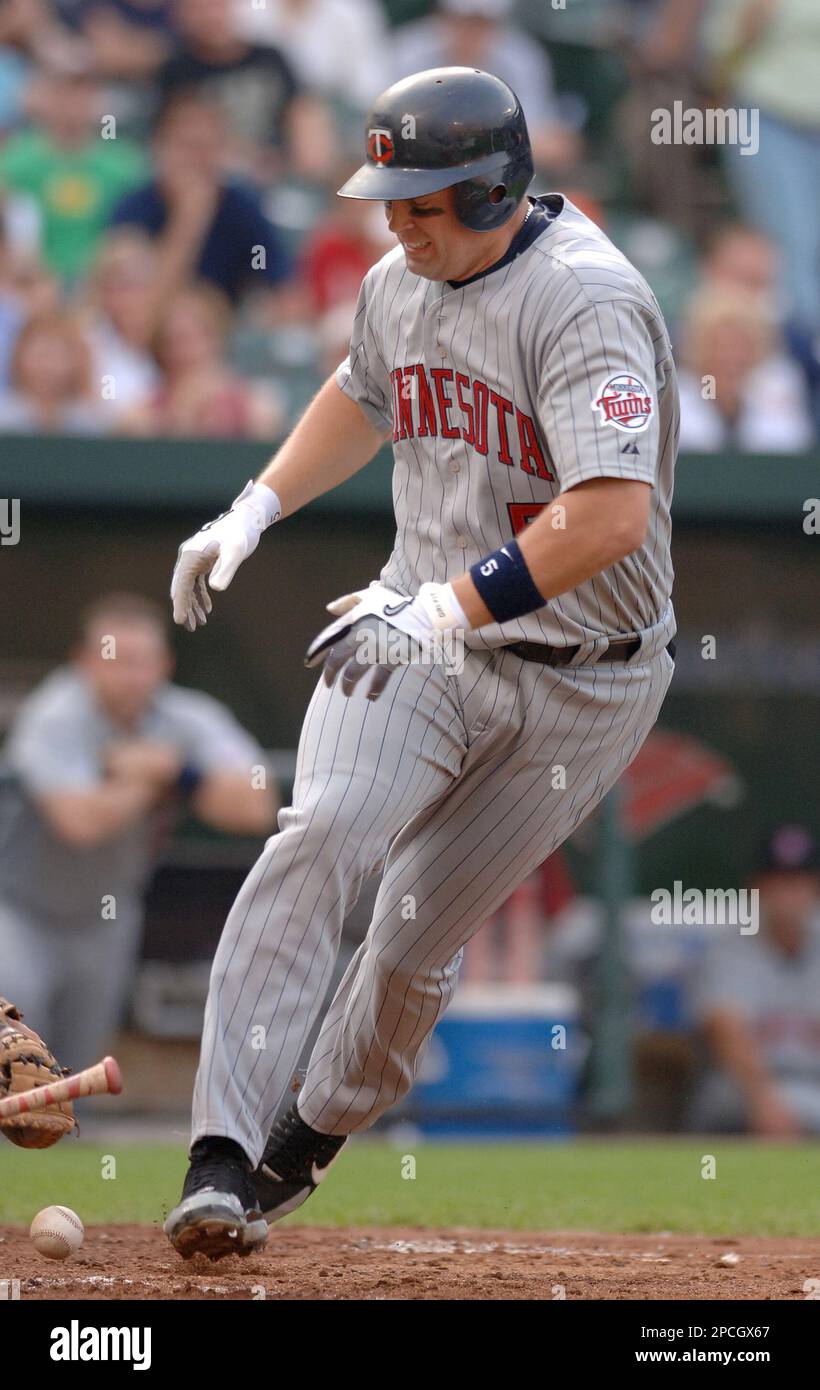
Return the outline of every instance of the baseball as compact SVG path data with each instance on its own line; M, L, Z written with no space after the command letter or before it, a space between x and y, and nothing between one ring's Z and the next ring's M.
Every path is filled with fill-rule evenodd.
M81 1247L84 1237L83 1223L74 1211L65 1206L53 1205L40 1211L32 1221L29 1234L35 1249L47 1259L63 1260Z

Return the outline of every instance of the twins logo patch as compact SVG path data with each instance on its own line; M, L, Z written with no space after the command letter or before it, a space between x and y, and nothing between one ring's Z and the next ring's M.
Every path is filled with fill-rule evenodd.
M617 429L632 433L644 430L647 426L652 413L653 405L652 397L643 382L635 376L627 374L612 376L604 382L591 403L591 409L600 414L600 423L613 426Z

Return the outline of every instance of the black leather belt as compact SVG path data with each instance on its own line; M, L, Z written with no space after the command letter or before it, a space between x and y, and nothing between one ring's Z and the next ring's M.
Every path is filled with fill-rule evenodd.
M568 665L577 654L580 649L578 645L556 647L546 644L523 641L503 648L526 660L557 667ZM625 662L640 649L641 639L636 637L611 643L607 649L598 656L597 660L587 664L596 664L600 662ZM676 650L674 640L666 646L671 656L674 660Z

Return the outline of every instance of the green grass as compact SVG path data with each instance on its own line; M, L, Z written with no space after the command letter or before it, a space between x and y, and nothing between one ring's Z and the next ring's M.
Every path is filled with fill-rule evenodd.
M637 1232L670 1231L715 1234L820 1235L820 1145L760 1145L700 1138L665 1142L586 1140L554 1145L409 1145L406 1151L373 1142L356 1142L343 1154L328 1181L292 1223L488 1227L549 1231L570 1230ZM183 1146L131 1144L97 1145L66 1141L46 1152L27 1153L4 1144L0 1159L0 1224L28 1223L40 1207L59 1202L76 1209L86 1223L158 1222L176 1202L186 1163ZM704 1154L716 1155L717 1179L701 1178L701 1162ZM100 1173L105 1152L116 1157L116 1179L103 1180ZM408 1152L416 1158L416 1179L402 1178L402 1157Z

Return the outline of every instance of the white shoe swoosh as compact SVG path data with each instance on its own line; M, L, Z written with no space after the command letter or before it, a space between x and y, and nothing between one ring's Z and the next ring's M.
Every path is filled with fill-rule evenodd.
M330 1169L336 1161L342 1151L340 1149L323 1168L319 1168L314 1162L311 1167L311 1177L314 1184L318 1186L327 1175Z
M326 1166L320 1167L314 1162L311 1166L310 1178L314 1186L318 1186L323 1181L339 1154L337 1153ZM284 1180L267 1165L263 1164L260 1168L261 1172L276 1182L280 1182Z

